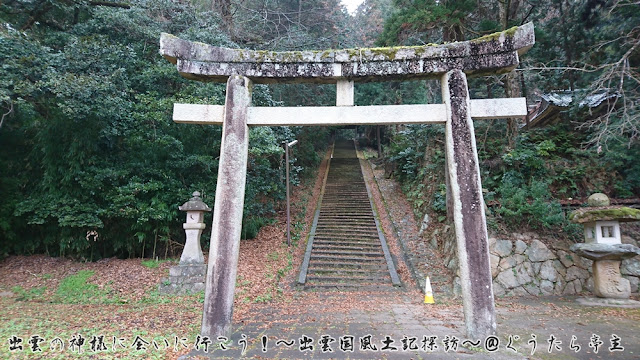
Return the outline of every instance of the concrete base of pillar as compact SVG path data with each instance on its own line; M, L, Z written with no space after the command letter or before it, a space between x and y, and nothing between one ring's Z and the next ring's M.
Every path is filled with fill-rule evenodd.
M158 288L159 292L163 294L191 294L205 290L205 281L207 269L207 264L198 264L196 265L179 265L170 268L169 277L162 280L162 282Z

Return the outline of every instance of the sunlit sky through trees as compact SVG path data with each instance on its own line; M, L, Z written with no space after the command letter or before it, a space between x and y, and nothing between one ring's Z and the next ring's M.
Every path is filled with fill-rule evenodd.
M352 14L354 13L357 8L364 0L342 0L342 2L346 7L349 13Z

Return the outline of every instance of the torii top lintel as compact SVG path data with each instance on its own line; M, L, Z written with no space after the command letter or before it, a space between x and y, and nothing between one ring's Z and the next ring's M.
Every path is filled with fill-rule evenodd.
M403 47L294 51L279 52L224 48L181 39L169 34L163 33L160 39L160 52L166 59L175 64L181 75L187 78L204 81L214 81L225 82L231 75L245 75L257 83L290 82L334 83L338 80L363 81L404 80L437 77L448 71L455 69L463 70L467 75L479 75L501 73L513 70L519 63L519 56L526 52L535 42L533 23L527 24L473 40L437 45Z

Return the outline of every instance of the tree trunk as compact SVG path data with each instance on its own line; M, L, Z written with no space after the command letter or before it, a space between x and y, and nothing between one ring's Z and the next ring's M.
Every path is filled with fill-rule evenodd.
M510 24L516 17L521 4L521 0L506 0L498 2L500 10L500 21L502 30L508 29ZM504 83L505 95L510 98L521 96L521 91L515 71L512 71L506 75ZM507 121L507 139L509 148L513 148L515 144L515 140L518 134L518 120L515 118L509 118Z
M513 71L507 74L506 73L505 84L504 82L506 96L510 98L518 97L521 95L521 91L515 71ZM518 118L509 118L507 121L507 131L508 147L513 148L515 144L515 140L518 134Z
M378 154L378 158L382 158L381 138L381 134L380 125L377 125L376 128L377 147Z
M212 11L219 13L222 19L222 24L224 32L225 30L229 34L232 39L234 39L233 28L233 20L231 10L231 0L212 0Z

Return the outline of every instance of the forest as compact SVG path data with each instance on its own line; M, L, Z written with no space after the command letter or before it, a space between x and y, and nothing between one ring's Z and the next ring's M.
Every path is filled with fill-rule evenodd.
M172 242L184 241L183 214L177 208L198 190L207 204L214 205L221 127L172 123L173 102L223 104L225 84L201 83L181 78L173 66L158 54L158 40L161 32L218 46L267 50L354 48L454 42L476 38L532 21L536 30L536 45L522 58L520 67L509 74L469 79L471 98L525 97L533 112L542 99L560 98L564 103L549 122L537 127L520 119L476 121L475 128L490 229L502 230L527 228L572 237L579 231L567 221L563 204L570 200L583 200L592 192L604 192L614 199L640 198L640 0L365 0L352 14L337 0L134 0L128 1L52 0L4 0L0 6L0 256L41 253L92 260L108 257L165 257ZM281 210L285 191L282 141L300 140L291 160L293 183L313 175L335 129L292 127L252 128L242 237L250 239ZM387 163L412 205L417 219L427 214L446 222L443 127L432 125L361 127L361 146L376 146L376 131L382 133L381 160ZM436 103L441 101L438 80L356 84L355 105ZM334 105L335 86L325 85L255 85L252 104L260 106ZM100 241L89 241L89 231L96 231Z

